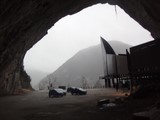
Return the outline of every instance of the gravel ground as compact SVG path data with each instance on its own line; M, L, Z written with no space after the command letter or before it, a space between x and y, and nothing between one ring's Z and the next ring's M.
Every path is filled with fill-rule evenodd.
M122 104L117 107L113 109L107 109L104 107L98 107L97 105L97 101L103 99L109 99L112 101L118 97L124 97L124 93L120 92L116 92L116 90L114 89L110 89L106 88L108 89L93 89L87 90L87 95L80 96L70 95L69 92L66 96L59 98L49 98L48 95L48 91L35 91L25 95L13 96L1 97L0 100L0 119L3 120L56 120L107 120L127 120L131 119L131 113L134 109L132 107L132 110L128 110L130 106L128 104L127 108L126 105Z

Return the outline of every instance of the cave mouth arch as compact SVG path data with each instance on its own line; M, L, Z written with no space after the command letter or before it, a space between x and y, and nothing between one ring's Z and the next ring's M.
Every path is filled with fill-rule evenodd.
M45 75L49 74L54 71L58 68L51 68L52 64L57 64L61 65L66 62L64 61L60 63L61 64L54 62L56 63L50 61L54 61L56 56L53 54L57 55L57 59L61 59L56 52L57 50L62 48L67 50L71 49L69 48L70 46L73 50L75 47L79 48L74 50L75 52L65 58L66 61L77 52L82 49L88 47L92 45L96 45L100 43L100 39L99 41L100 36L103 36L110 40L119 40L125 43L131 44L132 45L136 45L150 40L153 39L149 37L149 32L145 31L147 30L142 30L143 28L139 25L131 18L120 8L117 5L117 14L116 16L115 6L112 6L108 4L99 4L92 6L85 9L77 13L70 16L67 16L61 19L49 30L47 35L34 46L24 58L29 60L24 61L24 66L26 69L27 65L33 68L27 68L27 73L31 76L32 80L31 82L35 85L33 80L37 81L37 79L41 79L45 77ZM86 40L90 41L89 46L87 42L85 46L84 47L83 42L88 41ZM69 44L69 43L74 45L72 45L67 47L62 44ZM77 40L77 43L73 43L73 39L75 42L78 37L81 40ZM44 70L49 69L45 66L47 66L50 68L50 72ZM31 73L31 71L36 73L38 77ZM60 53L60 56L66 56L67 52L63 55ZM28 64L26 61L30 62L32 61L33 63ZM80 44L81 48L80 50L79 46ZM33 54L31 54L31 51L33 51ZM34 57L34 60L30 59ZM52 60L47 60L46 58L50 59ZM42 61L39 64L38 61ZM53 58L49 56L54 56ZM50 65L46 65L49 64L50 62ZM72 41L69 40L72 39ZM93 42L93 44L90 43ZM37 46L40 45L40 47ZM57 34L59 35L54 35ZM79 45L76 44L78 43ZM39 72L40 74L37 73Z
M160 7L159 6L160 2L156 0L152 0L144 1L146 0L139 1L129 0L131 1L119 0L85 0L85 2L82 0L77 1L71 0L68 1L64 0L53 0L55 1L49 0L41 1L37 0L31 1L24 1L18 0L10 2L11 1L2 0L0 3L0 14L2 19L0 19L1 24L0 25L1 30L0 31L0 91L0 95L5 95L14 93L15 88L29 87L29 81L27 76L24 71L23 59L27 50L28 50L38 41L45 35L47 34L47 30L51 27L61 18L67 15L73 14L89 6L99 3L108 3L112 5L117 5L121 7L121 8L141 25L146 29L151 32L151 34L155 39L160 37L160 19L159 15L160 11Z

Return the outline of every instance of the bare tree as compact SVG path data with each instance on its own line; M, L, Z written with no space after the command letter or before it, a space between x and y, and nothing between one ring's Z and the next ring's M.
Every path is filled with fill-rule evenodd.
M57 77L53 77L55 76L48 75L47 77L48 81L47 79L48 83L48 89L51 89L56 87L56 85Z
M102 85L100 81L101 80L97 80L94 86L94 88L98 88L102 87Z
M87 80L84 76L81 76L82 88L87 88L89 86Z

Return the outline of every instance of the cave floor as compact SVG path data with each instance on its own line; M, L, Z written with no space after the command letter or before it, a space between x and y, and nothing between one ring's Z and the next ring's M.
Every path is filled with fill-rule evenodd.
M107 120L105 119L112 120L131 120L132 118L132 113L145 110L147 107L152 105L152 101L150 100L143 99L139 100L124 100L117 104L117 106L108 108L106 107L98 107L96 102L102 99L110 99L111 102L116 100L119 98L125 98L125 93L121 92L123 91L118 92L117 93L115 89L103 88L105 89L91 89L87 91L87 95L81 96L70 95L69 92L66 96L59 98L49 98L48 95L48 91L36 91L23 95L11 96L1 97L0 100L0 119L3 120L54 120L52 119L59 120Z

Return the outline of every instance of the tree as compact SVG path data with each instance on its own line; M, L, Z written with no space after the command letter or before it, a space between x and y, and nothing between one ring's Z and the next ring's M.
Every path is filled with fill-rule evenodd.
M47 77L48 81L47 79L48 83L48 89L55 88L56 86L57 77L56 77L49 75Z
M81 76L82 88L87 88L89 86L87 80L84 76Z
M102 87L102 85L100 81L101 80L97 80L94 86L96 88Z

